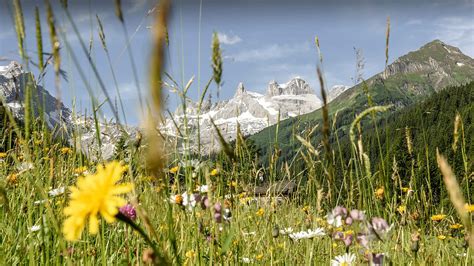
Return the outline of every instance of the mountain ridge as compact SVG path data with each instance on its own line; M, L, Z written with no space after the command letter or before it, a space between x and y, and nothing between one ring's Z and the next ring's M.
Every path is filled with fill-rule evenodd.
M347 127L358 113L369 107L369 96L372 105L386 105L390 104L394 106L393 111L406 107L447 86L460 85L474 80L474 59L464 54L457 48L446 44L437 39L424 45L417 50L408 53L398 58L385 69L366 80L344 91L334 99L329 106L329 112L332 117L337 113L336 127L342 130L341 134L347 134ZM322 123L322 117L321 108L316 111L282 121L278 126L278 136L276 136L276 126L271 126L249 137L261 151L264 162L275 145L282 149L287 159L291 158L293 152L300 143L294 139L293 132L298 133ZM313 137L313 141L318 141L319 137Z

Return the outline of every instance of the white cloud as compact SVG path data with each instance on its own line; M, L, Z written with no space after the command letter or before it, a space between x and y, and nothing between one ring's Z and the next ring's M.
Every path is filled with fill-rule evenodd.
M239 62L252 62L283 58L287 57L303 52L308 52L310 49L310 45L307 41L303 43L292 44L288 44L283 45L275 44L265 47L256 49L246 50L240 52L226 57L234 61Z
M447 43L447 44L459 47L462 51L470 56L474 56L474 20L470 17L444 17L446 18L439 19L436 23L437 29L435 33L435 37Z
M232 45L240 42L243 40L237 35L230 35L223 33L218 32L218 38L221 44L230 45Z

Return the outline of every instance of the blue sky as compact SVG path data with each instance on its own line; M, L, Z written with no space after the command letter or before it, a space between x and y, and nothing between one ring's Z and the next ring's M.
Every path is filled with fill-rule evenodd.
M194 99L212 74L210 66L211 38L214 31L219 33L224 58L223 77L224 84L221 91L221 100L233 96L238 82L243 82L247 89L260 92L264 92L269 81L273 80L282 83L297 75L308 81L315 91L319 90L315 72L317 57L313 37L319 36L324 62L324 73L328 87L338 84L352 85L356 67L354 48L361 49L365 60L364 77L367 78L383 69L385 58L385 32L387 15L391 20L390 57L389 62L410 51L415 50L427 42L437 39L458 47L469 56L474 57L474 5L471 0L449 1L378 1L374 0L356 1L309 1L251 0L233 1L203 0L201 9L199 0L179 0L174 3L169 29L170 43L168 54L167 70L182 86L194 75L195 80L190 90L190 97ZM95 14L99 15L102 20L119 87L125 106L127 123L137 125L141 119L138 96L130 61L125 48L126 42L121 25L115 16L113 1L70 1L69 8L87 45L92 32L92 58L97 64L102 77L112 98L117 96L111 73L98 37ZM90 109L90 98L71 58L70 52L80 57L80 65L100 102L105 99L80 48L78 40L60 7L55 5L56 18L60 29L65 32L72 49L62 48L62 67L68 72L69 82L61 81L60 98L70 107L75 99L76 109L82 112ZM140 85L144 102L147 98L147 70L150 52L150 30L146 28L152 24L152 16L145 15L155 5L154 1L132 1L122 1L127 28L129 33ZM11 5L0 1L0 64L6 64L8 60L19 60L16 39L11 16L8 11ZM45 51L50 51L48 32L42 0L32 1L23 1L27 32L26 46L32 59L36 60L36 46L34 36L34 7L36 3L42 12L42 28ZM58 95L51 69L44 86L54 95ZM178 97L172 93L167 96L169 109L174 111ZM102 107L105 117L111 117L110 111L106 105ZM215 100L215 85L211 89ZM31 66L31 70L36 74L38 70Z

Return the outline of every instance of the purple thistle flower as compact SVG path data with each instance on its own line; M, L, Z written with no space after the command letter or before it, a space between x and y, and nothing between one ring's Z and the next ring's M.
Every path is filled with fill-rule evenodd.
M130 204L127 204L119 208L120 214L121 213L125 216L132 220L135 220L136 218L137 217L135 208Z

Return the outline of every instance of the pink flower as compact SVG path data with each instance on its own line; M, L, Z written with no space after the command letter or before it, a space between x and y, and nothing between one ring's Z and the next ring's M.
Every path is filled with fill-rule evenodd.
M354 209L350 211L350 216L353 220L357 221L361 221L365 220L365 216L364 212L356 209Z
M135 220L136 218L137 217L135 208L130 204L127 204L119 208L120 214L121 213L125 216L132 220Z

